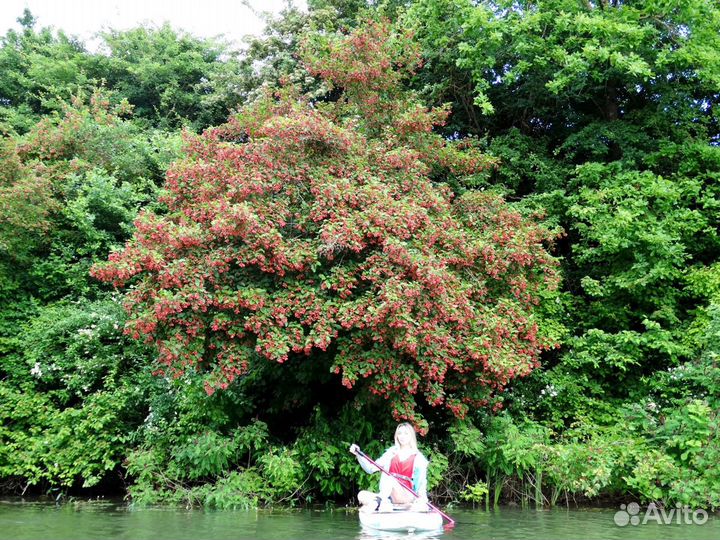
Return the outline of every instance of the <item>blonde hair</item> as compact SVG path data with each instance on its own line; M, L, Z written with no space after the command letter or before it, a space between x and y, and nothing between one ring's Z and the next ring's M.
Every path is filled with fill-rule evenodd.
M407 422L403 422L398 425L395 432L394 438L395 446L399 448L400 446L398 440L398 433L401 429L405 428L409 430L410 438L409 445L415 450L417 450L417 442L416 433L413 425Z

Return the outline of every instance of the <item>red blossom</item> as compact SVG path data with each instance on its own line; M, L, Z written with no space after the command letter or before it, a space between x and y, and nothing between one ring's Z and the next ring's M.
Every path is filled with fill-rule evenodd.
M334 104L313 104L287 87L245 108L225 125L198 136L186 134L186 157L168 172L163 200L169 209L166 215L144 214L137 219L134 239L91 272L99 279L119 285L135 281L125 300L131 316L127 331L156 343L163 372L178 373L200 362L209 362L208 394L227 387L257 355L281 363L291 356L335 349L332 371L348 389L361 385L390 402L396 420L410 420L424 433L428 426L415 409L419 397L462 418L472 406L488 406L493 392L538 366L539 352L553 345L541 335L535 313L539 292L557 283L556 264L544 247L552 236L533 219L523 218L495 194L474 191L455 198L448 187L431 182L428 171L442 169L468 175L493 165L472 142L452 145L431 131L444 120L447 110L427 110L400 89L400 81L419 63L415 47L379 22L364 29L323 42L324 54L318 55L306 46L306 64L312 72L343 88L345 97Z

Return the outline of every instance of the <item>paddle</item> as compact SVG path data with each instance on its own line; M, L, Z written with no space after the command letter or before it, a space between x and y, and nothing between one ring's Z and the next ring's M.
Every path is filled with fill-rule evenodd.
M444 526L444 528L449 529L455 527L455 521L439 509L428 501L426 503L430 509L440 514L447 522ZM389 472L380 466L373 460L358 448L356 448L356 453L360 456L368 461L372 465L379 469L383 473L393 478L394 478ZM399 482L397 483L417 498L419 498L418 494L411 488Z

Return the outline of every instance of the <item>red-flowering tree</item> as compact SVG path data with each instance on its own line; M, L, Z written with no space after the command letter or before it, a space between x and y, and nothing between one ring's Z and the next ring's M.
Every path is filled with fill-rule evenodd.
M427 109L401 88L402 79L418 65L417 53L406 36L394 35L386 24L375 23L346 36L319 37L302 47L305 65L341 97L336 102L312 103L287 87L245 108L225 125L187 138L186 157L168 172L164 199L169 211L164 215L146 213L137 219L134 239L92 272L99 279L119 285L133 283L126 297L131 318L126 331L158 345L160 371L177 374L188 368L207 370L207 391L225 387L261 358L283 363L290 356L329 350L334 354L333 370L348 388L360 385L390 401L396 419L409 419L424 433L428 424L416 413L417 396L462 416L470 405L486 404L492 392L537 366L540 351L551 344L540 338L534 312L540 290L556 283L555 262L542 245L550 236L547 230L511 209L498 195L470 191L456 198L444 184L431 181L444 174L468 175L494 165L467 142L451 143L432 133L432 127L445 119L446 110Z

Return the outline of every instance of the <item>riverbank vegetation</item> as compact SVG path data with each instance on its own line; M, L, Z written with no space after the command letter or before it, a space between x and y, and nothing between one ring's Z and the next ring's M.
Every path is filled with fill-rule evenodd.
M478 2L451 0L376 3L316 1L304 12L289 7L242 51L166 27L105 33L99 53L59 31L42 28L28 11L0 42L0 483L5 493L125 492L136 504L170 503L228 508L278 504L345 503L378 480L362 473L347 448L353 441L373 456L389 445L396 420L410 419L424 435L419 442L430 459L429 488L441 503L553 505L613 499L651 501L715 509L720 505L719 439L720 353L720 158L718 116L720 10L710 1Z

